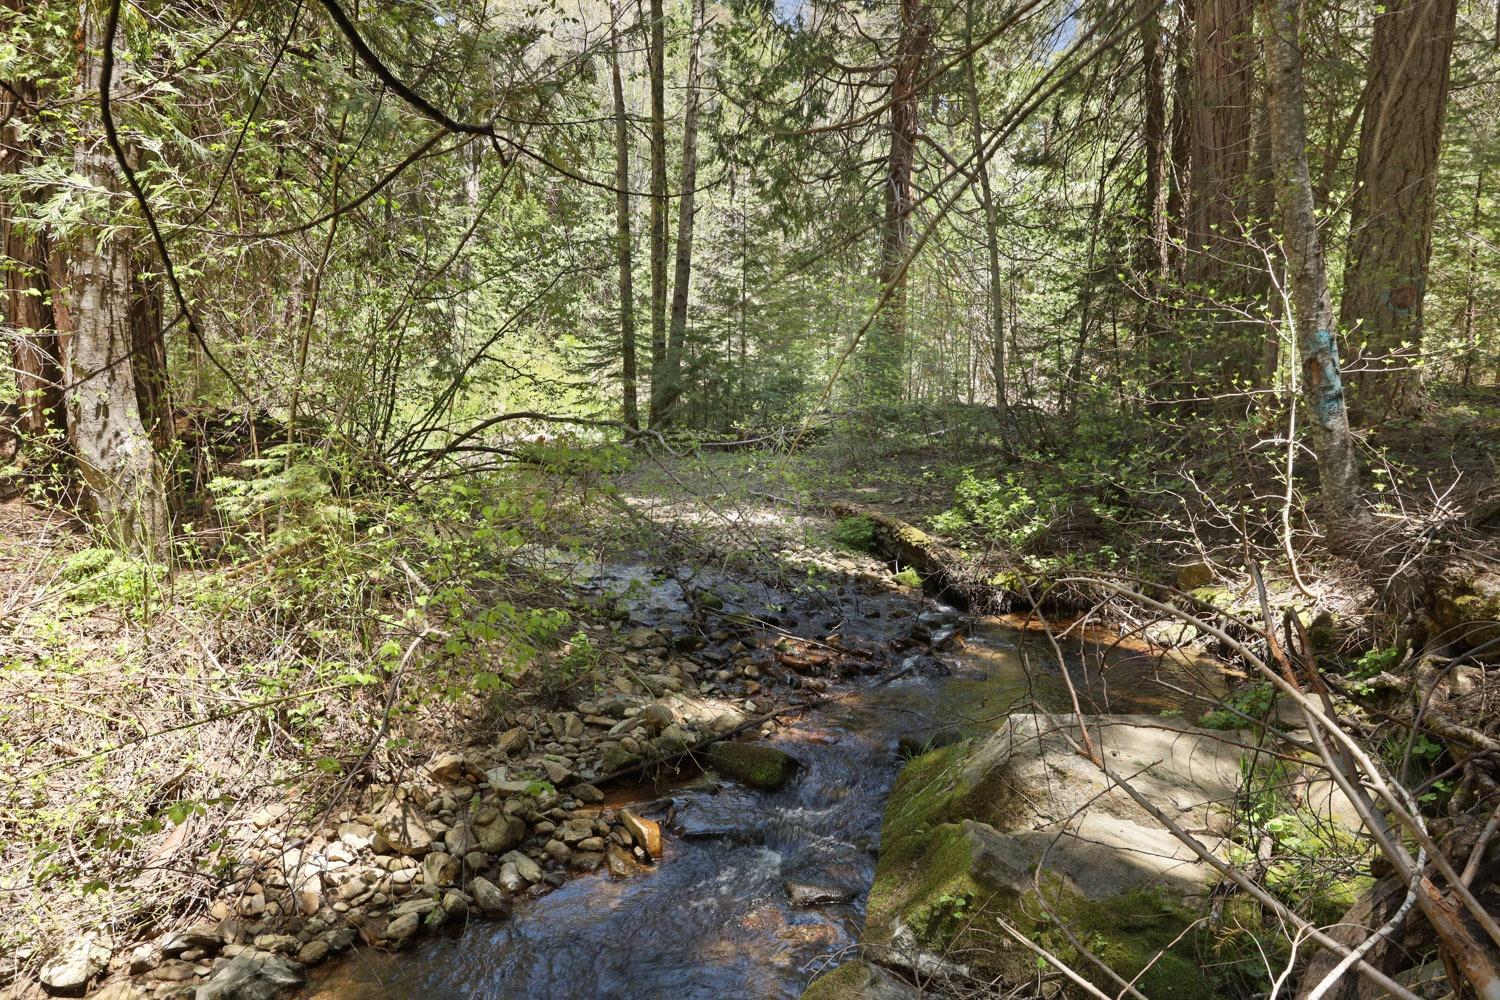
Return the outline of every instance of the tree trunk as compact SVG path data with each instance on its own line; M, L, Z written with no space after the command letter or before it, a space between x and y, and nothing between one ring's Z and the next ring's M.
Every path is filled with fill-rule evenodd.
M1317 458L1326 519L1333 520L1349 515L1357 498L1358 470L1347 416L1333 325L1333 312L1306 153L1307 144L1301 50L1299 43L1299 0L1261 0L1272 162L1286 248L1290 306L1302 367L1302 390L1310 415L1312 445Z
M1481 164L1476 175L1468 241L1465 303L1462 314L1464 353L1462 384L1466 389L1472 385L1473 369L1479 347L1475 332L1479 278L1480 224L1482 220L1482 209L1486 168Z
M114 545L141 552L163 551L169 538L163 471L139 410L136 375L132 355L132 250L121 229L101 240L105 220L95 219L80 227L70 255L73 329L68 361L67 415L72 449L82 475L88 500L102 534ZM97 201L95 211L112 212L120 192L114 158L105 142L86 128L75 153L74 170L83 181L106 196ZM85 3L82 7L81 99L91 106L96 102L100 80L101 20Z
M664 83L665 66L664 15L662 0L650 0L648 57L650 81L650 163L651 325L652 378L649 425L656 428L660 423L668 386L667 299L667 246L668 218Z
M622 401L624 422L632 431L640 428L637 386L637 371L633 283L628 120L621 75L618 22L621 7L612 2L609 59L614 116L615 152L616 224L615 245L618 271L619 319L622 368Z
M913 175L916 142L920 131L920 80L930 42L931 26L922 0L900 0L900 22L890 100L890 144L886 163L883 222L878 275L879 293L889 297L871 329L866 359L869 387L875 399L894 402L902 395L907 303L907 278L904 264L910 243L910 216L913 206Z
M1193 0L1193 98L1188 119L1191 168L1186 235L1188 250L1188 277L1207 306L1206 314L1216 326L1211 338L1194 338L1206 349L1194 352L1189 363L1199 383L1254 376L1260 359L1258 326L1245 326L1242 311L1256 284L1250 275L1256 261L1249 248L1249 177L1252 144L1251 109L1255 98L1253 0Z
M158 453L163 454L170 448L174 435L171 403L166 379L167 365L166 345L162 323L162 290L159 278L138 272L132 275L130 308L132 356L131 361L135 373L137 406L143 423Z
M971 55L965 62L973 131L973 145L979 182L980 202L984 220L987 257L987 284L991 346L991 372L995 389L996 412L1003 418L1008 410L1007 392L1003 281L999 260L999 219L989 174L988 162L983 158L984 142L981 101L975 65L975 55ZM974 37L974 0L969 0L966 8L965 45L972 45Z
M1167 180L1166 211L1166 225L1171 244L1168 254L1169 273L1177 281L1186 275L1186 230L1188 193L1191 187L1190 115L1192 107L1192 26L1185 9L1180 8L1173 40L1173 97L1169 141L1170 174Z
M1187 234L1193 258L1192 277L1206 281L1230 280L1226 265L1244 259L1240 227L1245 218L1247 204L1245 183L1250 165L1251 139L1251 110L1254 80L1251 0L1192 0L1193 28L1193 98L1188 120L1191 164Z
M1167 149L1165 59L1160 18L1154 13L1141 24L1143 59L1142 71L1143 137L1145 152L1145 175L1141 198L1141 227L1138 261L1141 281L1149 297L1154 299L1158 285L1168 266L1167 187L1165 180Z
M690 50L683 124L682 156L675 263L668 334L666 382L659 419L667 422L682 392L682 355L686 338L695 215L695 190L697 182L697 123L700 100L700 51L704 26L704 0L693 0Z
M1376 17L1357 160L1340 322L1365 355L1352 377L1354 407L1373 420L1392 413L1411 413L1420 405L1420 382L1417 364L1423 333L1423 303L1435 212L1437 173L1446 106L1458 0L1390 0Z
M16 223L15 218L40 202L41 194L28 186L16 189L14 206L0 203L0 245L5 257L5 323L9 327L10 357L17 385L17 431L26 438L38 438L66 427L62 403L62 347L55 321L49 261L52 249L46 232ZM36 151L23 125L38 96L33 80L14 79L0 93L0 174L17 175L36 161ZM24 13L26 0L3 0L0 6L18 16Z

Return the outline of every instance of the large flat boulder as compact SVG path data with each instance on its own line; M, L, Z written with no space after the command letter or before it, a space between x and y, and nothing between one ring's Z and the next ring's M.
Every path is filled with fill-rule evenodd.
M1212 993L1192 955L1192 934L1172 944L1193 921L1195 904L1212 888L1215 872L1074 746L1082 741L1076 716L1014 715L991 735L934 751L912 760L895 784L883 821L881 854L868 905L865 944L877 957L919 969L940 968L1020 981L1035 973L1036 956L1005 930L1004 923L1062 957L1073 951L1061 923L1129 978L1142 970L1151 997L1207 996ZM1229 809L1241 783L1239 735L1208 731L1152 716L1084 716L1090 735L1109 768L1190 833L1210 852L1224 852Z

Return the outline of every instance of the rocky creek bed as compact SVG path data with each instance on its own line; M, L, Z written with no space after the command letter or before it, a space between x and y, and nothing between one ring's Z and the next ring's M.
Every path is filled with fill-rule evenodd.
M1028 703L1059 712L1072 705L1045 636L998 618L972 623L908 590L847 584L814 598L724 578L698 591L652 582L640 567L595 567L592 587L625 603L635 623L622 631L623 667L609 688L589 692L565 708L517 710L491 745L440 753L416 776L368 795L369 811L345 811L320 828L299 831L286 817L267 811L239 835L258 875L197 925L123 952L99 941L82 942L50 965L52 993L76 995L109 976L93 996L260 1000L299 990L313 998L522 997L798 997L815 977L814 996L879 996L906 988L890 974L852 960L864 953L920 977L936 970L971 971L974 942L952 932L947 908L994 898L996 857L1007 859L1000 887L1019 897L1030 848L1000 847L976 826L994 818L992 803L972 790L997 787L975 768L1003 768L990 734L1016 732L1012 713ZM1087 711L1191 712L1186 690L1219 686L1213 666L1085 644L1069 658ZM969 791L931 796L921 778L967 767ZM1113 884L1121 892L1158 891L1150 878ZM960 854L969 861L934 876L913 859L952 866ZM1160 935L1149 927L1139 934L1144 949Z

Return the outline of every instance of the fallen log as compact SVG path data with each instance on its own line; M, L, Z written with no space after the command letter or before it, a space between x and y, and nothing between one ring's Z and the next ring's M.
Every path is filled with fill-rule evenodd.
M861 518L870 523L876 554L901 566L913 568L921 578L925 591L968 610L983 612L999 612L1034 606L1036 600L1021 574L984 565L906 521L873 508L846 502L834 502L829 509L838 518ZM1014 585L1007 585L1006 578L1014 579Z

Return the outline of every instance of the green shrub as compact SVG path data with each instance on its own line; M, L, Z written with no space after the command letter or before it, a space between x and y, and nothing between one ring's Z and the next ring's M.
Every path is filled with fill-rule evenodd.
M870 518L862 515L840 518L835 524L833 530L833 541L841 547L855 551L866 552L874 552L876 525Z
M166 566L133 558L110 549L97 547L82 550L69 557L61 572L62 579L72 585L68 592L69 599L79 604L104 604L118 606L138 604L154 591L157 584L167 573Z
M1274 689L1269 682L1258 682L1241 688L1224 700L1226 707L1208 711L1199 721L1199 725L1209 729L1228 730L1244 728L1249 724L1245 717L1254 720L1263 720L1270 712L1274 699Z

